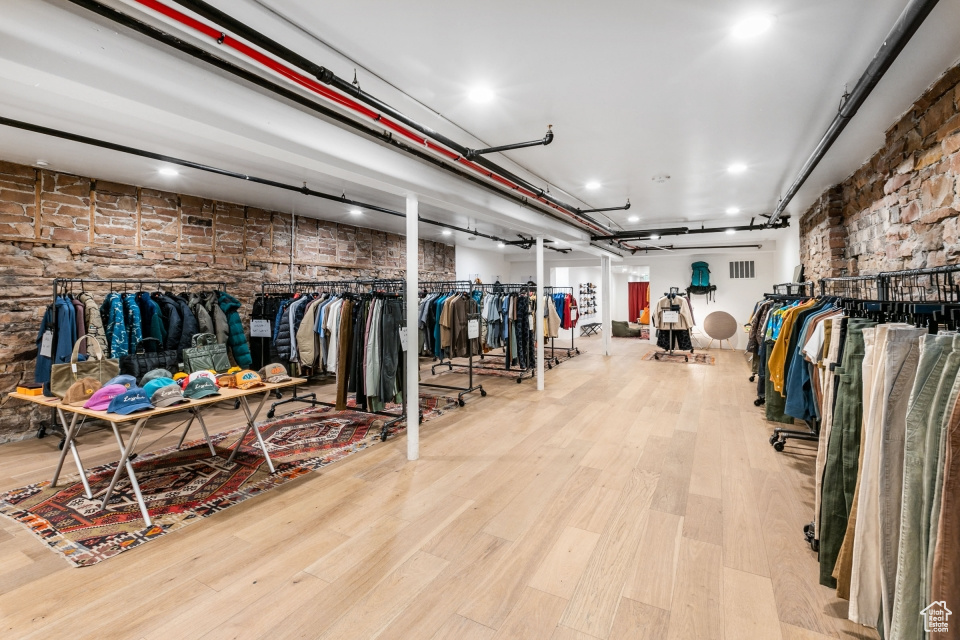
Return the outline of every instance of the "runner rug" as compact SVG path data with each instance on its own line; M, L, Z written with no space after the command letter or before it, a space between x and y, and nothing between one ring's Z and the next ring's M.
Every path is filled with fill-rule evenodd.
M218 455L211 458L204 439L138 456L133 464L153 525L146 528L128 478L124 473L106 510L101 510L101 499L86 499L79 476L63 479L57 488L50 487L49 480L0 494L0 512L29 528L51 549L76 567L91 566L196 522L331 464L379 442L385 417L352 411L336 412L327 406L294 412L258 425L277 472L271 475L252 432L245 437L232 464L226 460L243 427L211 436ZM116 467L115 463L86 470L94 497L106 490ZM457 405L456 398L425 396L420 399L426 421ZM404 430L403 425L389 428L391 434ZM399 404L387 407L388 412L399 412Z
M696 353L692 354L683 352L677 352L673 354L657 351L649 351L642 356L640 360L649 361L654 361L692 364L711 365L715 365L715 359L712 355L700 353ZM659 360L655 357L659 353ZM686 355L689 359L685 359Z

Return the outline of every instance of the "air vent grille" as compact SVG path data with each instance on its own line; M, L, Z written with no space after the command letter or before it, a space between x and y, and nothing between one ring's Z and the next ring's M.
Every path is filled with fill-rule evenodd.
M754 261L732 261L729 263L730 275L730 279L750 279L755 278L755 266Z

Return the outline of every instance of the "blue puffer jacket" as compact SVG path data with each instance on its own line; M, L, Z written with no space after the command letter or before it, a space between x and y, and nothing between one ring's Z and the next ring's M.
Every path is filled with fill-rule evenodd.
M119 293L113 292L107 295L101 307L101 315L105 329L110 353L107 357L118 358L127 355L129 351L129 341L124 318L123 302Z
M128 335L128 353L136 353L139 344L143 337L142 332L142 321L140 311L135 294L128 293L123 295L124 317Z
M235 298L224 292L219 292L218 304L227 318L229 329L229 334L227 343L231 350L234 360L239 367L246 368L252 364L252 358L239 313L241 303Z

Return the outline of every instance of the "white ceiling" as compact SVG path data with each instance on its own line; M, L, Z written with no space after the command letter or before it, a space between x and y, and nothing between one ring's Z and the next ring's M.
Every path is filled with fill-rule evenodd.
M833 116L844 84L852 86L907 2L903 0L837 0L739 2L730 0L487 2L482 5L431 0L397 3L362 0L323 4L304 0L216 0L212 3L348 79L357 65L361 87L467 146L494 145L540 138L549 122L557 133L554 144L491 157L580 205L599 208L633 202L631 212L609 214L615 224L626 227L732 222L739 224L773 208ZM570 243L585 240L583 234L318 118L61 1L5 0L0 27L0 114L256 175L317 188L401 210L406 193L420 193L422 215L501 236L539 232ZM960 55L960 2L941 2L789 209L798 215L822 189L850 174L882 144L884 130ZM402 232L402 220L383 215L349 216L343 206L188 170L173 184L159 179L151 162L0 128L0 159L31 163L42 156L58 169ZM778 17L772 30L747 42L732 38L729 28L738 18L756 10ZM466 92L480 83L492 87L498 96L486 106L469 102ZM423 236L465 244L465 235L441 236L439 229L421 225ZM130 0L110 0L125 12L156 20ZM731 161L748 163L748 172L732 177L724 169ZM689 242L719 244L731 238L705 235ZM736 235L736 242L759 241L771 233ZM650 178L667 173L672 178L661 186ZM601 190L586 191L588 180L601 181ZM741 216L724 216L728 206L740 207ZM493 248L493 242L481 240L469 246ZM627 215L641 215L641 223L628 223Z

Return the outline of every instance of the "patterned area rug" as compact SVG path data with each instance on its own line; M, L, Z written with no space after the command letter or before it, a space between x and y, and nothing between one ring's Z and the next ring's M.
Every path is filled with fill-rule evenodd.
M640 360L648 361L671 362L677 362L683 364L715 365L716 361L712 355L700 353L689 354L679 353L669 354L659 351L649 351L642 356ZM661 354L659 359L655 358L655 354ZM689 361L685 360L685 355L689 357Z
M86 499L78 476L67 478L55 489L46 481L0 494L0 513L20 522L74 566L90 566L193 523L379 443L385 417L351 411L338 412L326 407L301 410L259 425L277 472L271 475L263 458L257 453L260 446L252 432L244 440L233 464L225 460L243 429L239 428L212 436L218 456L211 458L204 439L188 443L180 450L173 447L139 456L134 463L141 490L155 524L146 528L126 473L122 476L106 510L100 510L101 500L96 499L108 486L116 467L115 463L88 470L88 478L95 500ZM424 422L456 405L456 399L424 396ZM406 426L390 427L389 433L401 432ZM388 409L400 410L399 404Z

